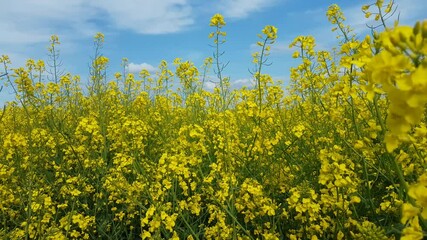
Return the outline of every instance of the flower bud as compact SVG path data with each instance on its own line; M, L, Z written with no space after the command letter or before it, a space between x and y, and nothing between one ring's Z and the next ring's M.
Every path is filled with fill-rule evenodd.
M374 39L374 40L378 40L380 35L379 34L378 32L374 31L373 35Z
M420 33L421 28L421 24L418 20L413 29L413 34L416 35L419 33Z
M402 42L407 42L408 39L406 35L401 32L399 32L399 40Z
M421 28L422 36L423 38L427 38L427 21L423 21Z
M391 35L389 39L390 39L390 41L394 46L398 46L399 45L399 41L400 39L393 35Z

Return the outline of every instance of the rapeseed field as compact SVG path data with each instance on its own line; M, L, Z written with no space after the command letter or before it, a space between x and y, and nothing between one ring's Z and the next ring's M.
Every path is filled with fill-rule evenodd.
M279 32L275 26L267 26L259 32L258 51L253 56L255 87L232 90L229 78L222 75L221 46L226 43L225 20L221 14L214 15L209 22L212 32L209 36L215 49L214 57L206 59L202 67L178 58L172 63L162 61L155 75L143 69L138 76L130 73L116 73L113 80L106 75L109 59L101 54L105 36L100 33L94 37L95 57L92 62L89 83L83 83L77 75L51 72L53 76L49 82L42 78L48 68L43 61L29 59L24 67L10 69L11 61L8 56L1 56L2 83L12 88L16 94L16 100L5 105L0 114L0 239L324 239L422 239L427 237L427 114L427 20L417 22L415 26L403 26L385 21L395 8L394 2L377 1L361 8L365 14L381 26L365 37L358 39L337 5L330 6L326 14L339 41L335 49L328 51L317 51L315 38L308 36L298 36L290 45L300 64L290 70L291 80L287 88L266 73L267 58ZM206 91L203 86L207 72L215 72L219 81L214 91ZM49 51L51 57L56 58L60 42L57 36L51 36Z

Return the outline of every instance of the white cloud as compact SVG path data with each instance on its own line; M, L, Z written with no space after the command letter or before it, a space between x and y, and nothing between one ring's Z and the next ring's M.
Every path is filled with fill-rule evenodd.
M216 3L200 3L195 0L158 0L154 1L146 0L93 0L89 1L83 0L63 0L59 1L49 0L16 0L14 1L0 1L0 48L15 52L29 46L33 48L35 44L42 44L47 45L52 34L59 35L60 41L75 42L92 37L98 31L108 33L125 30L141 34L160 34L180 32L186 30L194 24L197 17L201 17L198 11L205 8L202 12L211 14L212 10L217 10L232 18L243 18L254 12L263 10L279 0L220 0ZM73 49L74 52L80 49Z
M242 87L246 87L250 88L254 86L254 81L250 78L241 78L234 80L232 79L230 82L230 89L241 89ZM204 82L204 89L208 91L213 91L215 87L219 87L219 79L215 76L208 76L208 80Z
M129 63L127 70L131 73L138 73L142 70L145 69L149 71L151 73L155 73L157 71L157 67L154 67L154 66L147 63L136 64L134 63Z
M231 86L232 88L236 88L238 89L244 87L253 87L254 85L254 81L250 78L239 78L241 79L232 80L231 82Z
M0 4L0 28L2 32L2 36L0 39L0 47L4 44L15 45L39 43L48 41L51 34L60 34L72 31L74 36L83 34L93 27L90 21L97 13L94 9L87 5L85 0L66 0L60 1L38 0L18 0L16 1L2 1Z
M119 1L113 0L96 0L91 3L105 13L108 21L115 27L121 29L126 29L143 34L158 34L178 32L193 24L194 20L192 16L192 8L188 0L159 0L155 1L145 0L123 0Z
M157 34L177 32L183 30L194 22L191 5L188 0L159 0L155 1L145 0L94 0L90 1L82 0L63 0L59 1L45 0L18 0L14 1L0 1L0 28L1 32L0 45L0 49L3 49L5 45L16 45L40 43L48 42L50 35L55 34L62 35L66 35L75 39L88 37L94 35L97 31L122 30L130 30L137 33L144 34Z
M216 86L217 85L213 82L207 81L209 82L205 82L203 86L205 90L209 91L213 91Z
M247 17L251 13L263 10L265 8L273 6L275 2L278 2L275 0L223 0L219 2L220 10L224 15L225 17L234 18L243 18Z
M285 42L286 41L279 41L272 45L271 50L272 53L291 54L295 51L295 50L289 47L289 45L292 41L290 38L289 40Z

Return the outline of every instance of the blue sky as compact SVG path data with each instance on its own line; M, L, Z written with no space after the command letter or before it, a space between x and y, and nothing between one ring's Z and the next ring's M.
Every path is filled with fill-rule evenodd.
M60 51L64 70L81 76L83 81L87 81L89 63L93 54L93 37L96 32L102 32L106 35L103 54L110 59L108 74L112 76L116 72L121 70L120 63L123 57L128 57L131 71L138 72L143 67L154 72L162 58L170 63L177 57L195 62L196 66L200 66L206 57L212 56L213 49L209 46L212 42L207 35L213 30L209 25L210 17L217 12L223 14L227 24L224 29L227 33L227 41L221 48L226 52L222 57L224 62L230 61L224 72L225 76L231 77L232 86L250 85L251 53L257 50L255 44L258 40L257 35L265 25L275 25L278 29L278 38L269 58L272 65L264 69L276 79L289 80L289 68L298 63L291 58L292 51L288 46L297 35L314 35L319 49L330 49L336 42L335 35L329 31L333 27L328 23L325 13L328 7L334 3L338 4L342 9L349 25L353 26L362 37L366 33L365 20L360 9L362 5L374 2L374 0L361 0L357 1L339 0L334 1L328 0L219 0L211 1L189 0L90 0L18 0L12 1L0 0L0 55L9 55L15 67L23 66L28 58L47 60L47 47L51 34L57 34L61 40ZM418 20L427 19L427 7L426 0L396 0L399 7L401 23L412 25ZM0 94L0 103L11 99L11 89L5 89Z

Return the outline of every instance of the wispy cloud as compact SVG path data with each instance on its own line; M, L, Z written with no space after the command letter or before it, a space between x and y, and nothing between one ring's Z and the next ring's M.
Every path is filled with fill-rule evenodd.
M63 0L59 1L45 0L18 0L14 1L0 1L0 55L5 54L10 56L14 66L22 65L26 59L31 58L37 59L46 57L48 43L51 35L58 34L61 43L59 47L62 56L73 56L77 53L86 51L86 41L92 37L96 32L103 32L107 34L119 33L125 31L141 34L160 34L177 32L184 30L194 22L190 0L159 0L155 1L143 0L124 0L120 1L110 0Z
M231 18L243 18L247 17L251 13L260 11L268 7L270 7L274 5L274 4L278 2L277 0L220 0L218 5L220 6L219 9L226 17Z
M395 6L398 10L387 21L389 26L393 26L395 20L399 18L400 24L408 24L412 25L418 20L422 20L427 18L427 6L425 0L397 0ZM344 7L343 12L347 19L346 23L353 27L357 31L366 29L366 25L372 25L374 26L379 24L378 22L376 23L373 19L374 15L370 19L366 19L363 12L361 10L361 5L351 7L345 8ZM370 10L374 13L376 11L375 6L372 6Z
M216 4L208 3L202 4L195 0L159 0L155 1L145 0L93 0L89 1L83 0L63 0L59 1L45 0L17 0L15 1L0 1L0 8L0 48L3 54L10 54L22 51L24 47L39 44L47 44L52 34L58 34L61 40L65 40L70 43L88 39L97 32L112 33L123 31L127 31L139 34L163 34L180 32L191 28L199 17L207 17L198 15L197 11L202 7L209 9L204 11L204 14L210 14L214 11L219 11L231 18L244 18L255 12L261 11L275 4L279 0L220 0Z
M313 28L307 30L310 34L314 36L316 40L317 49L329 49L333 46L336 46L337 41L336 37L339 32L331 32L331 30L334 26L327 22L325 12L318 9L309 10L311 9L301 12L301 16L310 16L310 19L324 19L322 22ZM427 19L427 5L425 4L425 0L402 0L397 3L398 8L396 13L388 21L388 25L392 26L395 20L399 17L401 24L414 24L416 20ZM370 20L365 18L364 14L361 10L361 4L356 4L342 8L343 13L346 18L345 24L350 26L359 37L363 38L365 34L369 34L369 28L366 26L374 26L379 24L373 20L372 21L373 15Z
M19 0L15 1L2 1L0 4L0 28L2 32L0 40L0 46L4 44L12 45L25 44L30 44L46 42L51 34L58 34L72 36L86 37L91 36L97 31L106 31L105 26L111 30L128 30L142 34L159 34L176 32L180 31L193 24L192 9L188 0L160 0L156 1L142 0L123 0L119 1L111 0L95 0L91 1L79 0L63 0L59 1L37 0Z
M209 91L213 91L216 86L217 85L213 82L205 82L203 86L205 90Z
M0 39L0 44L16 45L40 43L41 42L46 42L51 34L58 33L72 32L74 36L78 35L83 36L95 28L94 24L89 21L97 15L97 11L90 6L83 0L44 1L30 0L21 0L19 1L3 1L0 4L0 28L2 32L2 36Z
M253 79L249 78L239 78L241 79L232 80L231 83L231 87L237 89L239 89L243 87L252 87L254 86L254 82Z
M123 0L119 1L113 0L95 0L90 3L106 14L103 20L108 22L113 26L120 29L124 29L133 31L137 33L146 34L160 34L178 32L193 24L194 20L192 14L192 8L188 0L160 0L156 1L144 0Z
M395 20L399 19L401 25L413 25L418 20L422 20L427 18L427 5L425 4L425 0L401 0L396 3L397 10L387 21L389 27L393 26ZM357 33L363 32L367 33L367 26L374 26L379 25L379 22L375 22L372 18L375 16L373 16L369 19L365 18L360 6L356 6L343 9L343 11L347 19L346 23L352 27ZM375 8L372 6L372 12L375 12Z
M243 87L249 87L249 88L254 86L254 82L252 78L240 78L238 79L231 79L230 82L230 89L240 89ZM204 89L208 91L213 91L215 87L219 87L219 79L215 76L211 75L207 78L208 80L204 82Z
M155 73L157 71L157 67L154 67L153 65L146 63L137 64L133 63L129 63L127 70L131 73L138 73L142 70L145 69L151 73Z

